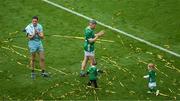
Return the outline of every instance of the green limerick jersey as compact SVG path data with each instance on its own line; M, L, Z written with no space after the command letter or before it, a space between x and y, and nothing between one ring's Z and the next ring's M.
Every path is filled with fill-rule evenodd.
M88 72L89 80L96 80L97 79L98 71L97 73L97 68L94 66L90 66L87 71Z
M94 42L90 43L89 43L88 39L93 38L95 38L94 30L92 29L88 26L85 30L85 39L84 46L84 50L90 52L94 51Z
M149 77L149 81L150 83L155 82L156 82L156 75L155 71L151 70L148 72Z

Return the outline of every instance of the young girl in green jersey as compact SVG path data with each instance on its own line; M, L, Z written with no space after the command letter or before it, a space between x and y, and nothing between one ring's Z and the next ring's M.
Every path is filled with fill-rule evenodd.
M152 93L156 94L156 97L159 93L159 90L156 89L156 78L155 65L151 63L149 63L148 66L148 75L146 75L143 77L148 79L148 83L149 91L146 93Z

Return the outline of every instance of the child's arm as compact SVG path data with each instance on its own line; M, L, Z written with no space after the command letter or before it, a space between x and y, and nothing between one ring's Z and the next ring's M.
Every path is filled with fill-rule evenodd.
M89 73L89 68L86 73L87 76Z
M145 76L142 77L144 78L149 78L149 75L145 75Z
M100 73L104 73L103 70L101 70L97 69L97 72Z

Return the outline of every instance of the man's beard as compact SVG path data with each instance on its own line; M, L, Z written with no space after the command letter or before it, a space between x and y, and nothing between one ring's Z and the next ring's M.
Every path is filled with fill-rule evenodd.
M33 24L34 27L38 26L36 25L38 24Z

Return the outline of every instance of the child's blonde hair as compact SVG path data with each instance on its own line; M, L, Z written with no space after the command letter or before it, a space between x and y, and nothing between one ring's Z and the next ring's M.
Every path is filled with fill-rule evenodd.
M155 64L151 63L148 64L148 69L155 69Z

